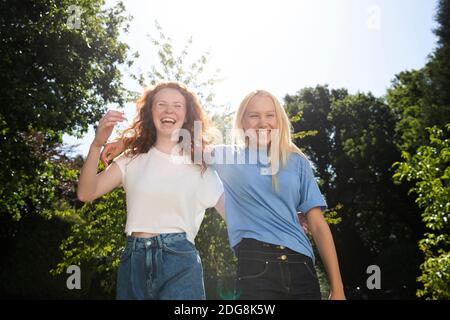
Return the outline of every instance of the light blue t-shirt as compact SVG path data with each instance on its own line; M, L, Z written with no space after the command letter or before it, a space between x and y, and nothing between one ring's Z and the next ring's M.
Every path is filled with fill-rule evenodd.
M280 168L277 175L279 188L277 193L273 188L271 175L262 174L263 170L270 167L257 161L250 162L248 161L256 158L258 152L243 148L221 145L214 148L214 161L212 165L216 170L223 183L225 192L225 208L228 232L230 244L233 249L243 238L250 238L277 245L281 245L308 256L315 260L311 244L299 222L297 212L307 213L312 207L320 207L325 210L327 205L314 177L310 163L307 159L296 153L291 153L286 167ZM238 159L243 163L238 165Z

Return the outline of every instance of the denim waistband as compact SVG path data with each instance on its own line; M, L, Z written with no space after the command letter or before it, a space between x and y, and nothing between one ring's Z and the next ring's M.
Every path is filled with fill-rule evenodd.
M297 252L293 250L288 248L285 246L273 244L261 241L251 238L243 238L239 244L238 243L237 249L244 250L242 249L248 250L252 250L254 249L260 251L279 253L281 252L286 253L297 253Z
M247 238L243 238L236 248L238 259L243 260L249 259L252 260L257 260L277 262L309 262L313 263L313 261L310 257L281 245L277 245L264 242L255 239Z
M168 244L179 241L187 240L186 233L182 232L183 233L163 233L156 236L144 238L131 236L131 235L127 236L127 246L131 246L134 250L140 248L147 248L149 247L162 248L164 244Z

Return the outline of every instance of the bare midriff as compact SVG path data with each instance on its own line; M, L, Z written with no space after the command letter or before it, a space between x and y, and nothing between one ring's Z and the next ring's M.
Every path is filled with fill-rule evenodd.
M158 234L153 233L139 232L132 232L132 234L130 234L134 237L141 238L149 238L160 235Z

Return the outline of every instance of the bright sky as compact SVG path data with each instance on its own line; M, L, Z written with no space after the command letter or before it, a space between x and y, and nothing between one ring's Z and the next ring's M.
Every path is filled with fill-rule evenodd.
M181 47L192 34L193 38L193 56L209 50L212 56L211 67L220 69L225 81L216 87L216 102L230 106L234 111L244 95L257 88L264 88L282 99L285 94L293 94L304 87L327 83L331 88L347 88L351 93L370 91L377 96L383 95L394 77L400 71L422 67L435 46L437 40L431 30L436 26L434 19L437 0L282 0L278 1L254 0L231 0L223 1L199 0L185 1L171 0L159 1L125 0L125 5L128 13L134 17L128 34L122 35L121 39L130 45L131 49L140 53L136 66L144 71L157 62L156 51L148 38L148 34L156 36L154 21L158 20L164 30L174 41L175 46ZM64 141L70 144L81 143L77 151L85 156L94 135L92 130L81 140L65 136ZM136 83L125 77L124 81L128 89L143 91ZM129 104L125 111L130 123L134 115L134 105Z

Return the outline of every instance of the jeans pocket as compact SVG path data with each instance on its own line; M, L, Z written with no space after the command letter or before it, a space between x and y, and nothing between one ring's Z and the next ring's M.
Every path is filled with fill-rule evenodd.
M255 279L260 277L266 274L269 268L269 263L263 260L243 259L238 260L238 267L237 274L238 280Z
M187 240L182 240L184 241L177 241L166 243L163 244L163 250L170 253L174 254L183 255L187 255L195 253L197 253L197 249L195 247L191 242Z

